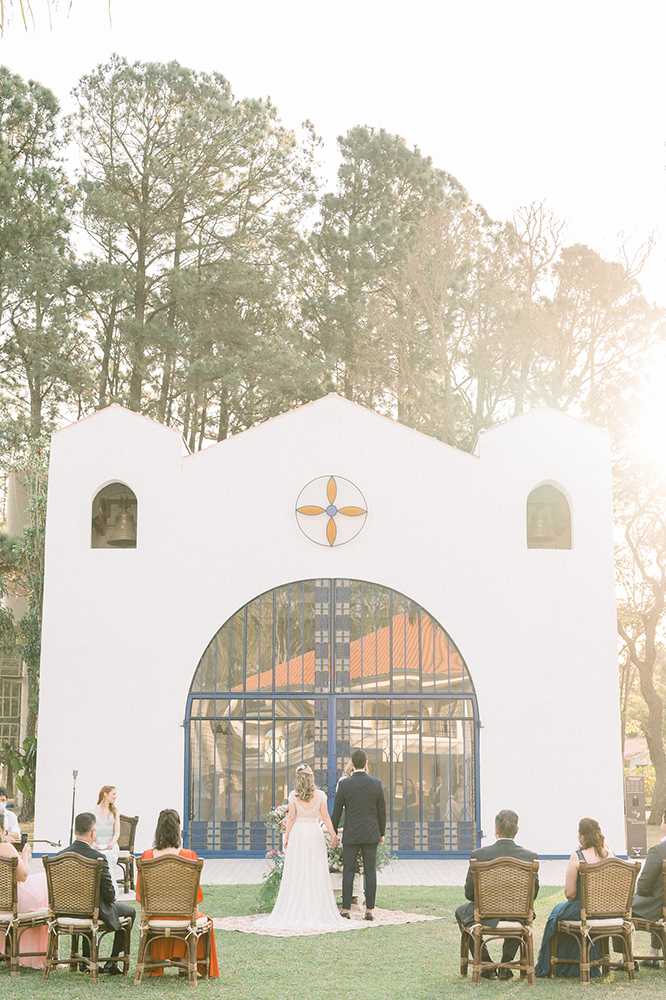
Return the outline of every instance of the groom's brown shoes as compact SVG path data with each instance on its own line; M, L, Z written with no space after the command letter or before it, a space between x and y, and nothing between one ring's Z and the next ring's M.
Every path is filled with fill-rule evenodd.
M341 912L340 916L346 919L351 919L350 916L349 912Z
M374 920L374 916L372 912L370 911L366 911L365 916L365 920L368 921L372 921Z

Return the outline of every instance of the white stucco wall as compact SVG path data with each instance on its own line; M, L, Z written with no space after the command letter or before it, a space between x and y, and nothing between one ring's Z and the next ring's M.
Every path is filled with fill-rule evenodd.
M492 841L494 813L508 806L520 813L519 841L543 854L567 854L574 848L577 823L582 815L597 816L613 849L624 852L624 834L615 622L610 447L604 432L554 411L536 410L485 433L472 457L333 395L190 456L177 433L115 405L54 434L49 485L36 837L66 838L70 828L72 769L78 769L77 811L92 807L101 784L116 784L121 812L140 815L138 847L148 846L158 811L168 805L183 810L183 719L189 686L201 654L217 629L244 603L280 583L323 576L361 579L395 588L423 606L448 631L465 658L477 691L481 721L480 780L483 834ZM362 533L344 546L328 548L310 542L297 526L293 508L300 489L312 479L332 474L348 478L364 492L370 513ZM100 488L114 479L128 484L138 497L138 547L134 550L90 549L91 503ZM572 502L573 550L527 550L524 537L527 494L543 481L559 485Z

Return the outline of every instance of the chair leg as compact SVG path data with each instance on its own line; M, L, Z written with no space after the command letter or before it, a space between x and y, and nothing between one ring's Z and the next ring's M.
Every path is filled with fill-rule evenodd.
M581 934L578 939L580 950L580 980L581 984L590 984L590 947L588 938Z
M99 983L99 941L97 933L93 930L90 936L90 982Z
M210 979L210 959L212 947L211 939L214 932L211 926L208 931L202 937L204 948L203 979Z
M480 981L481 965L481 953L482 945L481 934L475 930L473 934L473 970L472 981L473 985L479 985Z
M123 975L127 977L129 970L130 959L131 951L131 939L132 923L128 921L125 930L124 957L123 955Z
M196 955L198 939L195 935L189 937L187 944L188 964L188 980L190 986L196 986L197 980L197 972Z
M79 937L77 934L73 934L70 939L70 951L69 972L77 972L79 961L73 957L79 954Z
M11 976L15 977L19 977L19 935L17 927L12 927L10 931L6 934L5 943L6 952L10 957L10 964Z
M602 975L607 976L610 974L610 942L608 937L605 937L600 940L601 954L602 961L601 964ZM623 940L623 954L625 945Z
M460 976L464 978L467 977L469 960L469 933L464 927L461 931L460 952Z
M58 936L57 932L49 928L47 943L47 950L46 954L44 974L43 978L47 981L52 967L54 950L57 950L58 940Z
M519 943L520 967L519 974L521 978L525 978L528 973L527 967L528 965L527 942L525 937L521 936Z
M557 929L551 938L550 945L550 961L548 974L548 978L556 977L557 953L557 947L559 932Z
M137 985L141 985L144 970L146 946L146 934L141 932L139 940L136 970L134 984Z
M536 985L534 960L533 941L533 936L531 933L526 936L525 944L526 956L527 976L528 985L532 986Z
M630 931L625 931L622 938L623 942L623 954L624 964L630 981L635 981L636 977L635 964L633 957L632 937Z

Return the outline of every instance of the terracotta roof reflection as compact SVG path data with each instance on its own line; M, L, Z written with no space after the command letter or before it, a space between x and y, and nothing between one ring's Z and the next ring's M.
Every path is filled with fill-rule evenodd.
M349 643L349 655L351 688L360 680L368 681L373 678L388 678L391 673L419 675L419 649L423 676L449 676L452 684L457 687L463 676L471 694L472 686L459 653L449 640L445 632L430 619L422 615L419 640L419 619L405 614L393 616L392 623ZM312 650L275 666L275 690L300 689L314 686L315 652ZM273 670L268 670L246 677L245 692L273 689ZM234 691L244 690L241 685L234 687ZM391 651L391 635L393 639L393 647ZM248 674L251 668L248 662Z

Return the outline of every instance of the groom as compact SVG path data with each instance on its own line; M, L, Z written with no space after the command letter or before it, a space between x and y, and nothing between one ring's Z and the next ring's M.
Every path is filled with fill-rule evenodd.
M354 878L359 850L362 854L365 877L365 920L373 920L376 892L376 855L379 844L383 843L386 820L386 810L383 786L378 778L372 777L367 773L367 755L361 748L351 754L352 774L339 782L331 820L337 835L343 808L345 809L345 819L343 833L343 890L341 915L349 919Z

